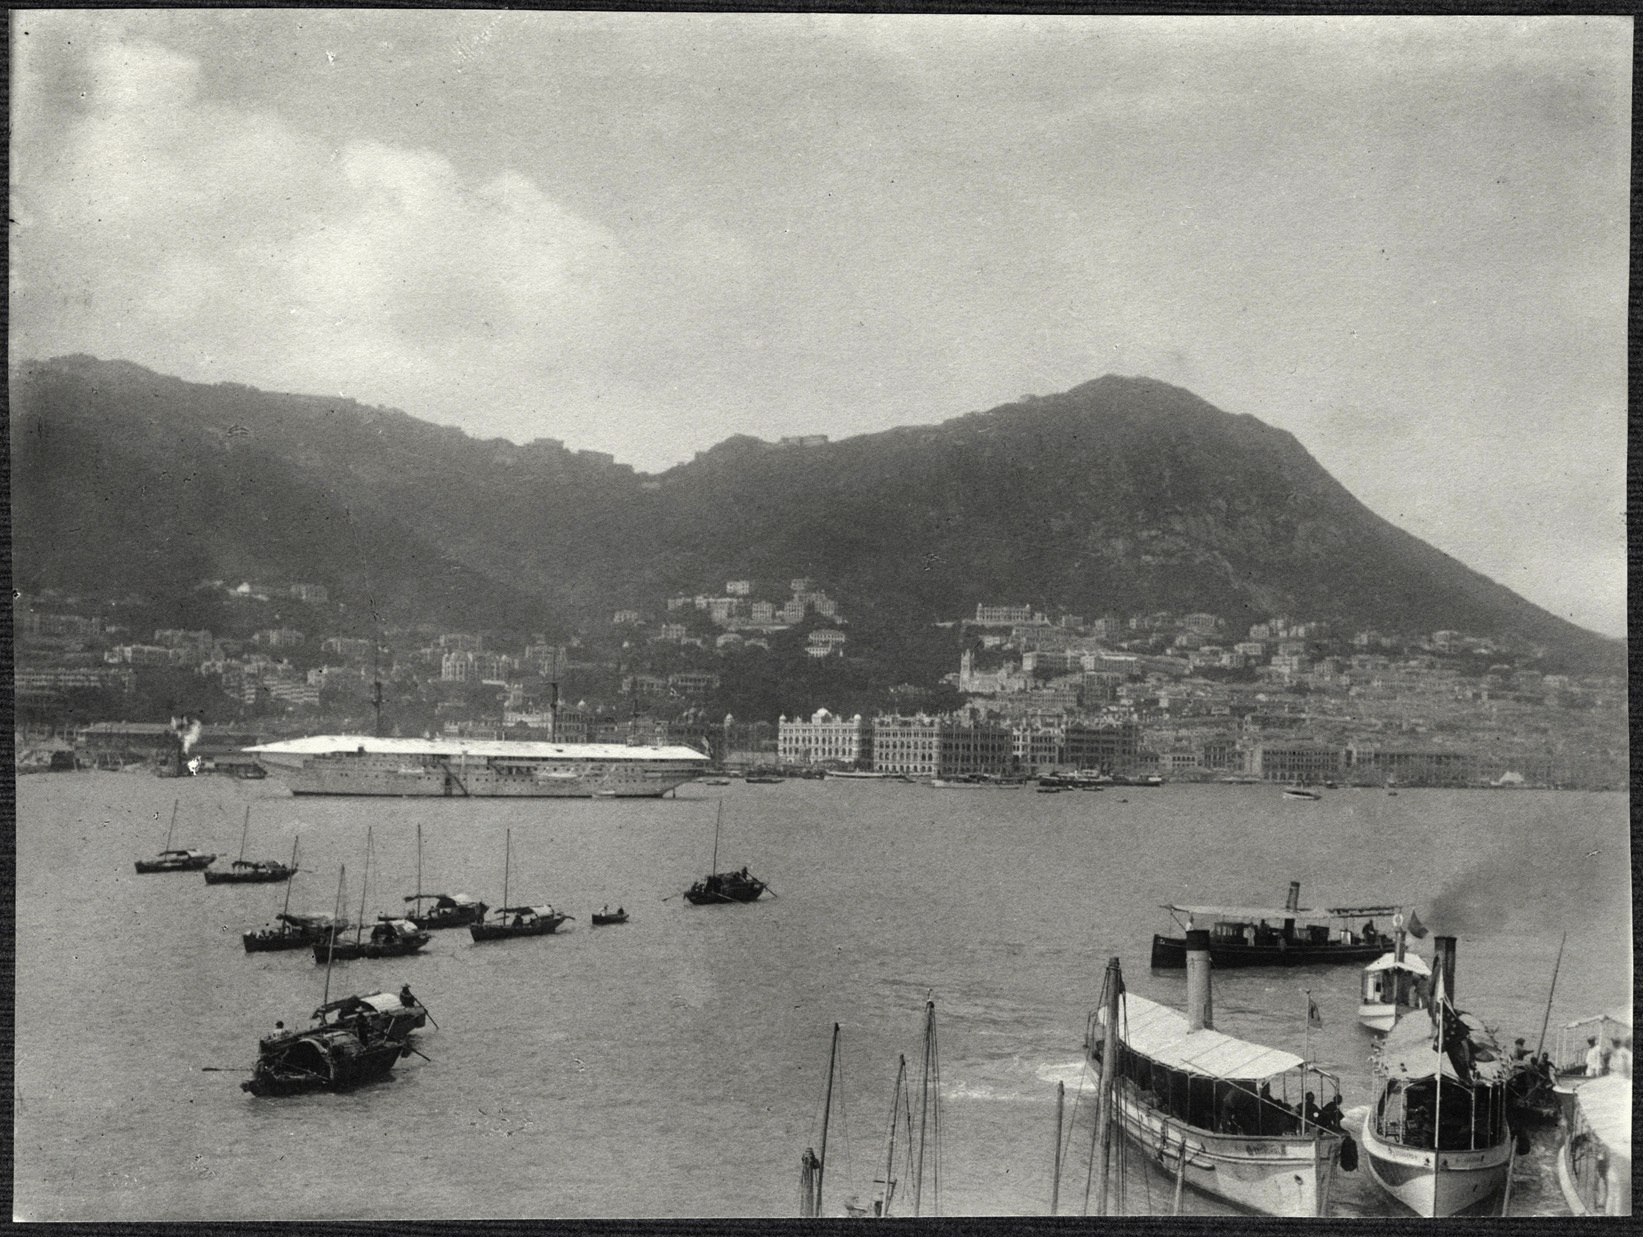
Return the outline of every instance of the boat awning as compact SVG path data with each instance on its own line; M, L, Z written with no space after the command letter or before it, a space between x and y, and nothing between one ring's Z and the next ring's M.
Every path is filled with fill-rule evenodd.
M1573 1030L1584 1027L1590 1027L1607 1022L1613 1022L1629 1028L1633 1026L1633 1012L1630 1006L1621 1006L1602 1014L1591 1015L1566 1023L1565 1030Z
M533 914L539 917L550 917L556 914L552 907L548 905L530 906L526 905L499 908L498 915Z
M1299 908L1292 910L1281 908L1246 906L1188 905L1168 904L1166 909L1198 917L1254 923L1264 920L1280 925L1285 919L1327 919L1330 912L1314 908Z
M1301 1066L1304 1060L1295 1054L1244 1041L1211 1029L1190 1030L1186 1016L1174 1009L1125 992L1119 1022L1120 1038L1130 1050L1166 1067L1210 1078L1259 1081Z
M1402 910L1401 906L1391 905L1377 905L1375 906L1341 907L1328 908L1327 913L1332 916L1344 918L1371 918L1375 916L1388 916L1396 914Z
M1388 952L1364 968L1365 972L1377 972L1397 970L1405 970L1423 977L1430 977L1431 971L1427 963L1416 954L1406 953L1401 961L1397 960L1394 952Z
M1588 1125L1614 1157L1623 1161L1628 1172L1631 1160L1632 1118L1632 1079L1626 1076L1610 1074L1581 1083L1575 1090L1576 1102Z
M1435 1028L1430 1018L1423 1013L1400 1018L1381 1042L1377 1059L1380 1071L1388 1077L1405 1081L1418 1081L1435 1077L1441 1072L1443 1078L1460 1081L1447 1052L1439 1053ZM1487 1084L1503 1082L1510 1071L1510 1066L1487 1028L1472 1015L1462 1012L1458 1016L1467 1028L1474 1047L1473 1070L1477 1081Z

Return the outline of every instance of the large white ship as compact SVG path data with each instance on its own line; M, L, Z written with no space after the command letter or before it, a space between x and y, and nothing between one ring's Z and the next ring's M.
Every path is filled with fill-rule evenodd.
M706 756L686 746L641 746L447 738L382 738L354 735L320 735L259 745L243 749L268 771L284 780L294 794L459 797L658 797L697 777L709 762Z

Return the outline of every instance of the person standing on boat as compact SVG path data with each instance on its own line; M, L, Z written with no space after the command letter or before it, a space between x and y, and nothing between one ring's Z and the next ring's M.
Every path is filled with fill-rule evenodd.
M1590 1077L1597 1077L1603 1075L1605 1065L1603 1052L1599 1046L1597 1037L1591 1035L1588 1039L1588 1051L1585 1057L1585 1076Z
M404 984L399 994L399 1001L401 1005L407 1008L414 1008L418 1003L408 984Z
M1513 1055L1513 1061L1521 1061L1532 1056L1531 1051L1526 1048L1525 1039L1520 1037L1515 1040Z
M1613 1049L1609 1062L1609 1072L1628 1078L1632 1076L1632 1054L1629 1036L1624 1039L1618 1037L1613 1040Z

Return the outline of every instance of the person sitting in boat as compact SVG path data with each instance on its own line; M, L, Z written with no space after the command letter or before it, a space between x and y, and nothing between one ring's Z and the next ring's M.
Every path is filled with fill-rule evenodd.
M414 1008L418 1003L416 998L407 984L403 984L399 994L399 1001L401 1005L407 1008Z
M1321 1110L1315 1100L1315 1094L1307 1090L1301 1109L1304 1124L1303 1128L1320 1124Z
M1341 1097L1337 1094L1319 1110L1319 1121L1325 1128L1337 1132L1342 1130L1343 1117Z
M1362 929L1362 936L1365 943L1373 945L1378 941L1379 937L1378 932L1372 919L1366 921Z
M619 918L625 916L625 911L620 905L616 913Z
M1514 1062L1520 1062L1532 1057L1533 1053L1527 1049L1525 1039L1521 1037L1514 1040L1513 1059Z
M608 916L609 912L608 903L602 907L600 914L603 916Z
M524 926L525 920L524 914L521 912L515 914L513 921L512 926L519 927Z
M1246 925L1243 933L1246 943L1253 947L1257 941L1257 931L1254 925Z

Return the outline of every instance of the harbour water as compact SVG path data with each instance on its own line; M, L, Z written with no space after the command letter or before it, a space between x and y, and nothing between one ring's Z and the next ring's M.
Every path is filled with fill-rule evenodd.
M1319 803L1284 801L1274 786L1181 786L1054 795L841 781L687 788L663 801L291 799L275 779L258 783L84 772L18 779L14 1216L26 1221L795 1216L800 1155L817 1142L831 1024L842 1023L842 1071L830 1127L825 1212L872 1198L898 1052L917 1070L924 998L936 1000L942 1079L941 1214L1047 1215L1051 1191L1056 1082L1064 1080L1071 1117L1060 1213L1081 1209L1092 1120L1080 1039L1109 955L1119 955L1131 991L1181 1006L1185 977L1146 969L1151 934L1170 925L1163 901L1279 901L1296 878L1305 904L1408 902L1431 928L1459 937L1458 1002L1510 1039L1537 1040L1560 934L1569 932L1547 1046L1560 1022L1630 1001L1631 890L1626 796L1567 792L1327 791ZM559 936L475 946L464 931L440 932L422 957L337 965L331 995L411 985L436 1020L388 1082L350 1094L256 1100L239 1091L260 1033L305 1019L321 999L324 972L307 952L244 954L238 937L279 911L285 886L207 886L198 874L136 876L131 863L161 849L174 800L180 800L175 844L237 854L245 804L253 804L248 857L286 858L299 831L303 849L292 909L331 911L341 863L348 865L347 915L358 913L368 825L375 836L367 916L399 907L416 885L416 826L422 825L424 887L500 901L505 831L512 829L511 901L550 902L577 916ZM1370 1033L1356 1026L1357 967L1217 973L1214 1016L1221 1031L1311 1054L1341 1076L1348 1115L1368 1102ZM720 868L747 866L776 892L753 906L696 908L676 895L708 868L721 796ZM1517 1168L1512 1214L1564 1215L1547 1131ZM1123 1177L1127 1210L1169 1213L1172 1179L1130 1152ZM1361 1170L1337 1179L1336 1215L1399 1215ZM592 930L588 916L606 902L629 909L631 924ZM1214 1215L1225 1206L1188 1191L1186 1211ZM1324 1026L1305 1029L1308 988Z

